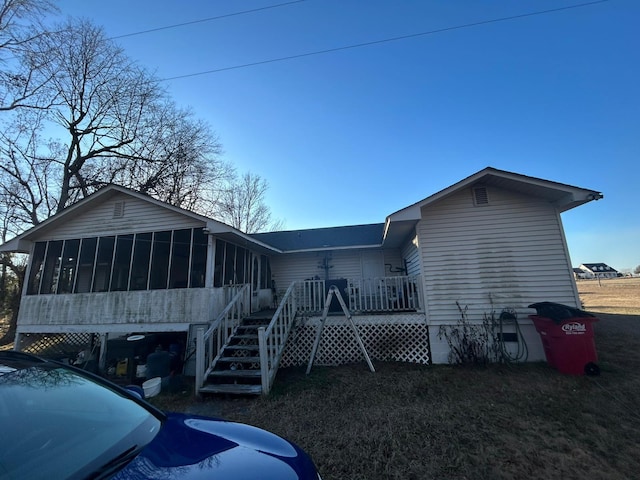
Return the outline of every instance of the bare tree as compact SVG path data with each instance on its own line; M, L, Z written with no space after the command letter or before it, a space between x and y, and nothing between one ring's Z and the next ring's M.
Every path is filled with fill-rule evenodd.
M233 180L223 192L217 210L217 217L222 221L245 233L255 233L268 230L276 230L282 227L282 220L272 220L270 208L265 204L265 196L268 189L268 183L258 175L249 172L244 174L241 178Z
M58 28L58 32L38 39L39 51L56 49L45 69L56 76L51 83L58 101L49 110L49 118L65 136L50 144L50 157L59 163L61 173L57 211L100 188L106 183L118 183L144 192L175 205L190 209L203 204L203 200L232 169L220 160L221 147L217 138L206 123L196 119L190 110L178 108L160 86L158 81L130 60L119 47L105 37L102 29L86 21L72 22Z
M121 184L150 195L168 203L205 214L210 211L217 198L220 188L231 176L233 168L220 159L222 148L217 137L208 124L196 118L190 109L178 108L171 100L155 105L149 111L145 124L146 130L140 132L140 138L144 139L140 144L136 161L126 158L119 159L109 164L109 176L111 182Z
M191 110L178 108L155 79L128 58L120 48L106 38L102 30L89 22L71 20L48 33L31 38L28 44L31 53L19 56L25 70L37 65L39 75L49 81L39 93L47 96L46 108L13 108L0 121L0 210L3 242L110 183L119 183L175 205L208 213L217 202L220 189L233 170L220 159L221 145L208 124L196 119ZM21 264L15 256L1 255L0 262L22 286Z
M48 57L44 55L33 55L37 39L49 34L41 24L42 17L57 10L55 4L48 0L1 0L0 5L0 111L5 111L17 109L21 107L44 109L48 108L52 99L47 91L47 87L52 77L50 72L45 73L42 67L48 62Z
M58 102L49 109L49 120L67 135L56 146L62 155L57 160L61 168L61 180L57 205L58 212L72 202L91 193L101 186L99 177L113 158L136 159L138 134L146 119L147 110L165 94L154 79L124 55L123 50L106 38L102 29L86 21L69 21L56 32L38 39L38 52L48 52L48 63L42 68L52 76L51 87Z
M56 208L55 189L57 178L56 165L48 158L41 157L38 153L39 146L42 141L39 134L39 124L41 120L41 112L27 111L14 115L14 121L6 126L0 133L0 198L5 208L2 213L6 228L3 234L17 235L27 227L36 225L54 213Z
M47 53L47 61L42 68L52 79L47 90L55 101L50 102L48 110L17 109L3 120L0 136L0 191L5 197L5 205L11 206L11 227L17 233L39 222L109 183L117 183L146 193L174 205L207 213L218 200L220 188L231 175L233 169L220 159L221 145L208 124L196 118L191 110L177 107L155 79L129 59L119 47L106 38L102 30L89 22L70 20L53 32L33 39L33 58ZM43 131L52 136L50 140L43 139Z

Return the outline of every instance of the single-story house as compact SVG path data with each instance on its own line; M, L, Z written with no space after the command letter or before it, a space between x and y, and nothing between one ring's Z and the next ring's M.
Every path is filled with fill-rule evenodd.
M362 360L364 354L376 359L426 363L448 363L450 346L439 334L441 325L456 325L463 310L467 318L478 323L490 314L507 310L519 321L520 340L527 343L530 361L545 359L541 342L527 314L536 313L527 306L540 300L580 306L560 213L603 197L596 191L488 167L389 216L382 223L252 234L246 234L213 219L160 202L148 196L115 185L104 188L0 246L0 251L28 253L29 260L18 320L15 349L73 343L74 336L91 339L81 358L95 358L96 368L112 377L135 377L150 351L158 347L180 357L187 372L195 373L197 391L207 391L207 379L217 377L218 391L231 391L233 385L258 383L246 391L267 393L279 365L337 364Z
M585 278L617 278L619 275L618 271L604 263L584 263L579 266L579 269L585 274Z

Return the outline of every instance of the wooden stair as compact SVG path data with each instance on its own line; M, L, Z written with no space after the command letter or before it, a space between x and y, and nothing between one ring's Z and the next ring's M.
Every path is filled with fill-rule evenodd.
M213 370L208 376L204 385L200 390L200 394L260 395L262 393L261 376L261 370L258 341L258 328L262 326L266 327L270 322L273 312L261 312L244 319L230 338L221 355L216 362Z

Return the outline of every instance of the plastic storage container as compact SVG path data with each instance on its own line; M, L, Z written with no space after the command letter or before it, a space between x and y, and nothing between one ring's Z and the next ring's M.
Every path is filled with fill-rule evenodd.
M159 394L161 390L161 377L155 377L143 382L142 387L146 398L150 398L155 396Z

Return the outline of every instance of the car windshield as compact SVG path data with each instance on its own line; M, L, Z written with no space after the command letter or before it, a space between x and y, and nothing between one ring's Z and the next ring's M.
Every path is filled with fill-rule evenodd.
M159 431L161 420L135 401L68 368L49 363L26 362L22 365L0 360L0 479L52 479L85 478L122 454L138 450L151 441Z

